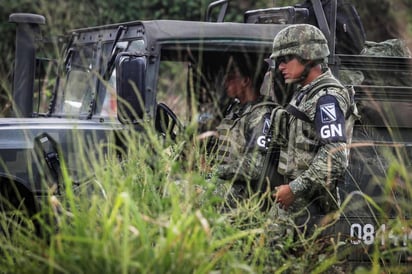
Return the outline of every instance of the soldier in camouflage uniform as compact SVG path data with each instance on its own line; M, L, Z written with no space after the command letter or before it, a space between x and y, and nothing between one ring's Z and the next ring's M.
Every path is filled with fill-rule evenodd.
M215 139L215 153L213 154L215 158L215 173L218 178L216 193L220 196L224 196L226 203L226 209L235 208L239 202L246 198L253 192L258 191L257 187L257 183L262 170L263 160L266 150L265 141L265 137L270 127L270 113L275 104L271 101L269 97L260 95L259 89L260 83L251 77L252 74L246 64L239 62L231 64L224 83L227 95L234 100L226 110L225 116L221 122L217 127L217 139Z
M326 65L326 59L329 54L328 44L322 32L315 26L304 24L298 24L287 27L278 33L274 39L271 58L284 78L285 84L293 84L298 85L291 100L283 111L277 111L275 115L282 115L282 118L276 117L272 119L276 133L273 141L277 143L280 147L279 163L277 167L279 173L285 176L285 182L274 182L278 185L273 195L275 203L271 211L272 236L279 237L284 233L291 230L292 226L299 216L310 214L326 214L338 208L339 203L336 193L336 185L339 179L343 178L345 170L348 165L348 156L354 122L357 118L357 110L353 98L353 90L346 89L332 74Z

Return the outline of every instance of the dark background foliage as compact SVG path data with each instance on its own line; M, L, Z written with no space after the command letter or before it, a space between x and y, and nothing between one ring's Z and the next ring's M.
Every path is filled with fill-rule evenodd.
M26 12L42 14L46 17L46 25L42 29L45 37L54 37L66 33L75 28L135 20L164 19L203 20L207 7L211 0L187 0L183 1L159 0L142 0L138 1L120 0L52 0L1 0L0 9L0 31L2 38L0 42L0 101L8 100L7 93L11 87L11 78L14 50L14 25L7 22L9 15L14 12ZM411 45L410 33L412 32L412 0L364 0L360 1L352 1L357 8L366 30L368 40L380 41L396 37L403 38ZM304 1L259 0L255 1L247 0L232 0L227 20L242 21L244 10L287 5L291 5ZM59 53L50 50L44 54L54 56Z

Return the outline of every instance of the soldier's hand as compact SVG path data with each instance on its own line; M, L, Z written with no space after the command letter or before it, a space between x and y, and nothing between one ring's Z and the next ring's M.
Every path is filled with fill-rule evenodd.
M285 210L289 208L289 207L293 202L295 200L294 195L289 186L289 185L285 184L287 185L281 185L275 188L275 193L273 194L273 198L274 196L276 202L280 204L281 208L285 209Z

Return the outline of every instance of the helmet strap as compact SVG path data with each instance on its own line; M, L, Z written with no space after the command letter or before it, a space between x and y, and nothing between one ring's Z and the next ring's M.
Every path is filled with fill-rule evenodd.
M308 76L310 72L311 69L319 63L314 60L305 60L301 58L298 56L297 58L299 62L303 65L304 65L304 68L301 74L298 78L290 79L287 80L286 83L289 84L295 83L302 84Z
M321 60L311 60L307 61L304 61L301 63L305 62L304 65L304 69L302 72L300 77L296 79L295 83L296 82L300 84L301 84L305 81L309 74L311 69L316 66L322 63Z
M302 72L300 77L298 78L298 82L301 83L307 78L309 74L312 67L314 67L312 62L308 62L304 65L304 69L303 72Z

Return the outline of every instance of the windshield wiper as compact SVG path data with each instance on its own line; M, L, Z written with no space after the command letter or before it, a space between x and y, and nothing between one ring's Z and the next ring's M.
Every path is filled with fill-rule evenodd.
M116 57L120 50L121 49L117 47L117 44L121 37L123 33L123 32L128 28L122 25L118 27L111 49L111 55L107 63L105 71L103 75L103 80L108 81L114 69L114 64ZM96 99L96 95L94 94L93 93L93 97L89 105L88 116L87 114L87 119L91 119L93 115L93 111L95 106Z
M107 63L104 75L103 74L103 79L107 81L110 77L113 71L114 67L113 65L115 61L117 55L121 49L116 46L123 33L127 28L127 27L122 25L118 27L115 38L112 45L111 51L111 55Z

